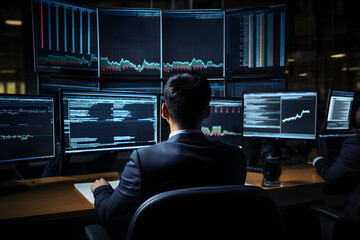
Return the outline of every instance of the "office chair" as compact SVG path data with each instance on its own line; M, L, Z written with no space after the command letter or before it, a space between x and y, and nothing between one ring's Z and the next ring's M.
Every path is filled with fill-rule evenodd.
M251 186L214 186L212 187L200 187L174 190L158 194L150 198L139 207L133 217L128 232L126 240L155 239L238 239L242 238L261 239L282 239L282 224L278 209L268 192L259 187ZM85 228L85 232L89 240L104 239L111 239L101 225L90 225Z
M345 213L327 206L323 205L313 205L308 207L311 211L317 215L320 228L320 235L322 240L350 239L358 239L360 232L360 224L355 222L352 218Z

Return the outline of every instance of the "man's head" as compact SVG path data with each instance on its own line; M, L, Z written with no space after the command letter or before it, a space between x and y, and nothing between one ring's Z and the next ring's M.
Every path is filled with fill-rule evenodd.
M203 119L207 117L210 113L209 103L211 96L211 89L208 80L200 74L193 72L177 73L170 77L167 81L164 88L165 103L162 107L162 116L170 122L175 123L179 129L193 129L200 128Z

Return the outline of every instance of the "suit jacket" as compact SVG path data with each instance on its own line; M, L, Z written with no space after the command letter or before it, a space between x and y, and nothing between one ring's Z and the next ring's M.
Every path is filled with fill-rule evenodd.
M354 220L360 222L360 132L356 136L346 139L343 144L338 159L333 163L326 159L322 159L318 160L315 164L316 169L318 173L325 181L331 185L338 186L342 187L343 189L347 189L347 198L344 211L352 216Z
M133 152L121 175L119 184L114 190L109 186L101 186L94 190L95 204L95 209L98 215L102 218L121 215L136 207L147 198L161 192L175 189L191 187L221 185L244 185L246 176L246 163L242 151L236 146L229 145L218 141L210 141L201 133L184 133L173 136L166 142L159 143L150 147L138 149Z

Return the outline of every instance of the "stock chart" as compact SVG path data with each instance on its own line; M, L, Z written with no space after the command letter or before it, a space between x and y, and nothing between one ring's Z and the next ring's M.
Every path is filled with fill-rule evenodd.
M1 96L0 99L0 144L2 148L0 155L0 161L7 161L23 159L31 159L53 157L54 155L54 128L53 105L53 98L40 97L34 98L23 96L19 97Z
M160 10L129 10L123 9L121 10L100 10L99 16L100 28L100 68L102 74L139 75L145 75L159 77L161 68L160 63Z
M33 7L34 17L34 22L37 56L37 62L38 70L47 68L62 69L88 70L97 72L98 68L97 45L97 14L95 8L85 7L78 5L69 4L64 2L48 0L36 0Z
M231 75L246 72L271 73L274 72L279 73L283 72L285 64L285 5L279 5L266 8L231 10L226 11L226 72Z
M210 76L223 76L224 63L223 54L223 11L163 11L163 71L165 76L175 72L192 70Z

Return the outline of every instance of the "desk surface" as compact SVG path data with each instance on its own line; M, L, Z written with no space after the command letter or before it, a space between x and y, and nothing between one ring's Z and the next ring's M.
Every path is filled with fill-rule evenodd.
M87 201L74 187L73 183L86 182L91 182L98 178L103 177L108 180L115 180L119 179L119 175L115 172L110 173L105 173L71 176L32 179L21 181L31 187L31 190L26 191L10 195L0 196L0 220L5 220L21 218L48 216L67 217L77 215L94 215L94 205ZM291 188L308 185L323 183L323 179L318 175L313 167L306 165L299 165L295 166L288 166L284 167L280 179L280 187L270 188L265 188L271 191L282 191ZM247 172L246 182L256 186L261 186L262 174L257 173Z

